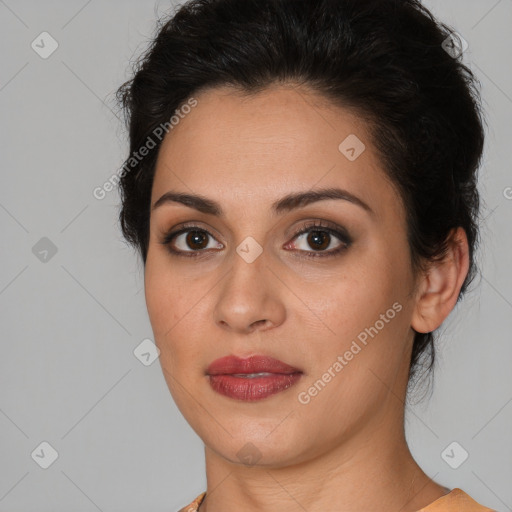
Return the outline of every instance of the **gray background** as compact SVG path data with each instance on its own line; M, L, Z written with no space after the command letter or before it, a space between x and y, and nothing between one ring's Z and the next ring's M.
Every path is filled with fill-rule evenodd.
M170 2L138 1L0 1L0 38L2 49L0 80L1 134L0 240L1 246L0 291L1 333L0 384L0 511L176 511L205 488L203 444L180 415L168 391L158 361L146 367L132 353L144 338L153 338L144 303L142 267L132 250L123 242L117 226L118 198L116 191L99 201L91 193L120 167L128 150L125 130L115 114L112 92L128 77L130 59L144 49L155 28L155 18L169 8ZM510 171L510 142L512 135L511 0L431 0L425 3L443 20L453 25L470 45L464 56L481 81L489 128L480 184L485 222L482 229L481 274L472 292L450 317L442 330L433 396L407 410L407 434L413 454L430 477L451 488L459 486L479 501L500 511L512 510L512 342L512 287L510 222L512 211L512 175ZM45 30L59 43L56 52L43 60L30 45ZM44 440L58 452L58 459L47 469L42 469L31 456ZM468 459L455 470L440 455L455 440L469 453ZM58 252L45 254L43 236L51 240Z

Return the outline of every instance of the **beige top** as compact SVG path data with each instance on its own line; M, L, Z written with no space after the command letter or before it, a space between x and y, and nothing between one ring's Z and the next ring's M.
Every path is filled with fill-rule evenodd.
M478 503L462 490L459 488L455 488L445 495L439 498L426 507L423 508L417 512L497 512L492 509L483 506ZM179 512L197 512L199 506L204 499L207 492L203 492L191 503L187 506L181 509Z

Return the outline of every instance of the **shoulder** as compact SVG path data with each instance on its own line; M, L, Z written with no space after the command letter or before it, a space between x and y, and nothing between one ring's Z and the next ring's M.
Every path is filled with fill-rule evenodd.
M480 504L460 488L456 488L446 494L418 512L495 512L494 510Z
M198 496L188 505L179 510L179 512L197 512L199 506L204 498L206 492L203 492Z

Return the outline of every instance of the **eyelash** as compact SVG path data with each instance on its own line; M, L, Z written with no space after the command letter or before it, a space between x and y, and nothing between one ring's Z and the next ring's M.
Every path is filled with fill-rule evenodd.
M333 257L346 250L352 243L351 238L342 230L335 225L325 221L310 221L297 229L293 235L293 240L304 234L314 231L324 232L339 239L341 243L340 247L329 251L298 251L304 253L303 257L310 258L320 258ZM176 250L171 247L171 242L179 235L193 231L197 231L202 233L206 233L209 237L215 238L210 232L193 224L186 223L182 225L178 230L167 233L161 242L162 245L166 246L170 253L177 256L189 258L193 258L201 256L206 250L186 251Z

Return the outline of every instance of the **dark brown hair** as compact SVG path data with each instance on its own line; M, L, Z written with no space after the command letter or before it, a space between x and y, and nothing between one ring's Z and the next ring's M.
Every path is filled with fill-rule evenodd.
M417 0L191 0L159 23L157 35L135 65L133 78L120 87L117 96L129 126L130 154L138 150L157 127L170 119L179 106L200 89L229 85L249 94L263 90L273 83L293 82L306 85L336 103L353 109L369 121L372 141L379 152L387 175L400 192L406 212L412 266L416 270L424 268L424 263L444 257L451 229L461 226L465 230L469 244L470 268L459 297L465 292L476 272L475 255L478 239L479 196L477 189L477 174L484 142L481 108L476 79L460 57L449 51L451 42L461 42L448 26L440 22ZM137 246L145 263L148 247L151 190L159 144L122 176L120 183L122 202L120 220L125 239ZM433 333L415 333L410 369L411 378L426 354L425 369L432 369L434 360Z

